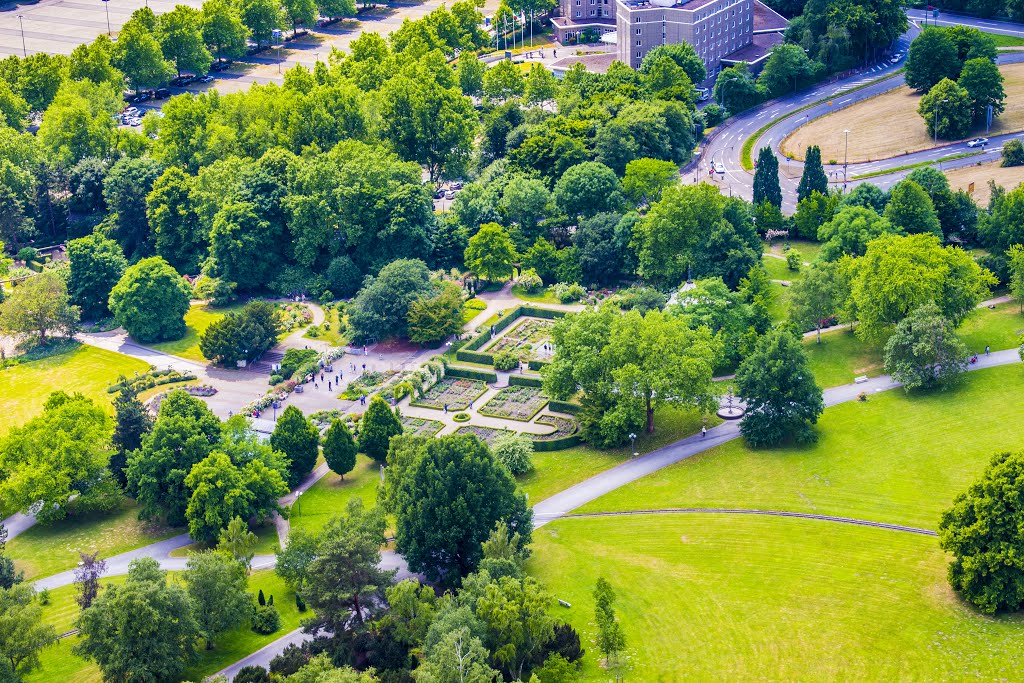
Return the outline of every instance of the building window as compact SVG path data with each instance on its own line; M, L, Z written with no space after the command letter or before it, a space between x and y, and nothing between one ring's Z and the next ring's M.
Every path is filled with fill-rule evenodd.
M639 35L641 35L642 31L642 29L638 28L636 30L636 34Z
M634 18L636 23L640 23L641 22L641 18L642 17L638 16Z
M579 18L581 17L581 13L578 9L575 13L575 15L578 19Z
M642 52L639 52L639 50L636 54L637 59L642 59Z
M642 46L642 40L638 40L637 39L636 44L638 47Z

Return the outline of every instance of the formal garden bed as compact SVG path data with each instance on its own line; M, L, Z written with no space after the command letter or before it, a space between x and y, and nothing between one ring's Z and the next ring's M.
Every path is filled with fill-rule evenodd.
M445 378L440 380L419 397L411 401L410 405L442 410L446 405L449 410L464 410L487 390L486 384L482 381L469 379Z
M467 434L471 434L476 436L489 445L492 445L495 440L500 436L509 432L511 430L474 425L467 425L457 428L456 433L462 435Z
M518 306L500 316L491 325L489 321L482 326L478 335L471 339L455 353L456 359L461 362L494 366L496 356L514 353L529 361L532 369L537 369L550 354L545 354L543 347L550 335L550 329L554 320L564 317L565 311L548 309L535 306Z
M573 419L549 414L545 414L538 417L535 421L536 424L540 424L551 425L555 427L555 431L548 434L538 435L532 435L533 441L552 441L568 437L574 435L578 430L578 424Z
M372 371L366 372L350 383L339 397L345 400L356 400L363 396L370 394L375 390L381 387L389 380L397 374L395 371L387 370L389 371Z
M440 421L421 418L417 418L402 416L400 420L407 434L418 436L431 437L435 435L443 428L444 424Z
M544 347L550 340L551 331L554 322L531 317L524 317L519 320L510 328L484 348L484 352L494 355L510 351L516 353L524 360L538 360L548 357L552 354L545 352Z
M548 403L548 398L538 388L529 386L509 386L501 390L479 409L479 414L495 417L528 422Z

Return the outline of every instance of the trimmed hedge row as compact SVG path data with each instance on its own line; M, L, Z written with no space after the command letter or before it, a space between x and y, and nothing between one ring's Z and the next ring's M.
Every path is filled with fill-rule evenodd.
M476 351L461 349L455 353L457 360L464 362L469 362L487 365L493 365L493 355Z
M534 450L538 452L546 452L562 450L577 446L582 443L582 439L578 433L561 438L543 441L533 441Z
M472 339L456 352L456 359L460 361L493 365L493 354L476 351L521 317L532 317L551 320L565 317L565 311L555 310L522 305L514 308L500 318L491 327L491 331L483 331ZM537 370L545 364L539 361L529 361L530 369Z
M542 382L541 378L540 378L514 374L509 376L509 386L522 386L540 388L542 387Z
M479 380L489 383L493 383L497 382L497 375L495 372L455 366L448 366L445 373L445 377L450 377Z
M535 371L539 371L546 367L549 363L539 360L529 360L528 365L529 369Z
M549 401L548 407L550 411L574 415L578 414L582 410L582 406L576 403L564 401L554 400L553 399Z

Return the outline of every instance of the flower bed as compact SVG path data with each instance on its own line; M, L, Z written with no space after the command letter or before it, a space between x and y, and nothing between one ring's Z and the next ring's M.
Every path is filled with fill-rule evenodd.
M493 444L494 440L498 437L509 432L510 430L499 429L487 427L471 425L467 425L459 428L456 432L458 434L473 434L489 445Z
M420 436L431 437L437 434L443 427L443 422L421 418L414 418L403 416L400 419L406 433L415 436Z
M484 349L485 353L496 355L506 351L518 352L523 359L533 359L547 354L537 353L550 337L553 322L536 318L524 317Z
M114 384L107 387L107 393L115 393L129 386L137 392L158 386L195 380L196 376L189 372L180 372L176 370L166 369L164 370L155 370Z
M351 382L339 397L346 400L357 400L360 396L364 396L369 394L377 388L383 385L397 373L389 370L390 371L378 372L374 371L366 372Z
M572 435L576 433L578 429L578 425L574 420L556 415L545 414L536 419L535 424L545 424L555 426L555 431L549 434L539 435L530 435L534 441L550 441L564 438Z
M468 422L470 419L470 414L463 412L458 412L453 417L454 421L459 423Z
M208 397L217 394L217 389L209 385L201 384L203 385L194 385L182 387L159 393L152 397L149 402L149 407L154 413L158 413L160 404L171 391L183 391L191 395L201 397Z
M279 304L278 307L281 312L282 327L286 331L291 331L298 328L304 327L312 323L313 319L313 315L308 306L296 303L290 304Z
M509 386L501 390L479 409L480 414L495 417L527 422L531 420L548 402L548 397L542 394L541 390L535 387L525 386Z
M487 387L485 383L481 381L468 379L446 378L439 381L421 396L412 401L410 405L442 410L446 404L449 410L464 410L469 407L470 403L478 398L486 391Z

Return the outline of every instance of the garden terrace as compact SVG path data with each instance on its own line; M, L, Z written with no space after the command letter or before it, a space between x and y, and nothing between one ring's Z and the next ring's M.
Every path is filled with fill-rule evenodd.
M491 326L485 328L455 353L457 361L494 366L494 353L517 348L511 341L505 341L502 349L495 348L506 335L499 334L524 317L535 319L539 323L564 317L566 312L533 306L518 306L501 317ZM519 337L521 345L532 344L528 339L533 334L538 334L538 328L532 325L531 332L524 335L524 331L509 330ZM533 357L530 361L531 369L537 369L542 361ZM542 345L547 332L535 340ZM485 346L489 348L485 351L481 351Z
M442 410L446 405L450 411L464 410L468 408L471 402L483 395L487 388L485 382L469 379L443 378L419 397L411 401L409 405Z
M406 433L414 436L433 437L443 428L444 424L439 421L422 418L418 418L402 416L400 419Z
M381 386L397 373L389 370L380 372L372 371L366 372L350 383L339 397L346 400L356 400L361 396L367 395L377 388Z
M542 348L549 342L553 322L531 317L524 317L502 333L497 336L484 350L493 356L505 352L517 352L522 360L545 360L553 356L553 351L546 351Z
M510 386L500 390L478 410L481 415L503 418L519 421L528 422L548 403L548 399L538 388L527 386Z

